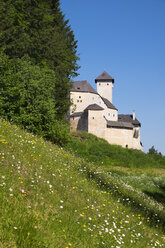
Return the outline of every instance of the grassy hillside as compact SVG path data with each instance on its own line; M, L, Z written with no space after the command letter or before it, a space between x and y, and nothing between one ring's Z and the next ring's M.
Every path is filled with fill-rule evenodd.
M163 226L161 222L163 218L159 220L158 215L163 216L164 210L160 204L156 205L158 208L151 209L153 202L147 202L146 210L142 202L141 207L132 197L126 198L128 191L131 195L130 189L120 182L116 181L119 174L110 174L107 164L102 164L101 168L98 163L89 163L85 160L74 155L42 139L21 130L17 127L6 122L0 121L0 197L1 201L0 216L0 248L67 248L71 247L76 248L110 247L114 248L125 247L164 247L165 243L165 237L163 234ZM113 167L116 172L120 167ZM146 214L150 211L151 217ZM152 222L153 215L155 215L154 221Z
M152 222L154 219L155 213L158 215L162 225L165 230L165 216L164 212L165 208L165 157L158 154L154 155L146 154L138 150L128 149L123 149L122 147L115 145L111 145L106 141L88 133L84 132L73 132L73 140L67 147L68 150L84 159L93 163L95 172L99 173L101 180L107 183L110 181L117 183L117 187L122 188L123 196L126 198L130 198L134 202L133 207L134 209L134 205L138 206L143 212L152 218ZM96 177L94 173L92 177ZM164 210L159 212L159 209Z
M164 157L160 155L152 155L146 154L138 150L130 149L123 149L121 146L109 144L106 140L99 138L91 134L81 131L75 131L77 132L72 132L73 138L72 142L69 143L68 148L69 149L77 155L83 158L100 166L101 164L104 166L108 165L117 166L131 168L165 168L165 157Z

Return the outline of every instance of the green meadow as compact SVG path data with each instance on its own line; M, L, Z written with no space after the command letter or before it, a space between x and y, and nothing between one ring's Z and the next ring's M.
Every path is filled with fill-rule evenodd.
M165 247L165 215L164 188L165 168L164 157L154 157L141 152L110 145L103 140L91 135L83 133L75 133L69 144L65 147L59 147L41 138L22 130L16 126L4 121L0 121L0 197L1 201L0 216L0 248L95 248L123 248Z

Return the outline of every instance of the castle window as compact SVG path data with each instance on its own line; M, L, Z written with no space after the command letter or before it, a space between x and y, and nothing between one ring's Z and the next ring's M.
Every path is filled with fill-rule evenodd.
M101 83L98 84L101 85Z
M109 85L109 83L106 84Z
M80 90L80 87L78 87L76 88Z
M82 102L82 100L79 101Z
M78 97L81 98L81 96Z
M110 116L110 113L108 113L108 116Z
M91 118L94 119L94 117Z
M133 136L134 138L138 138L139 136L139 131L135 129Z
M126 143L126 148L128 148L128 145Z
M79 100L76 101L79 102Z
M115 117L115 114L113 114L113 117Z

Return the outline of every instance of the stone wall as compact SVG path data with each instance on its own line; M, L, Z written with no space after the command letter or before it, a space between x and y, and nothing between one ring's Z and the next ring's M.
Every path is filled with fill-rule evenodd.
M125 148L130 148L142 150L142 147L140 143L140 133L138 138L135 138L134 135L135 129L117 128L109 128L109 126L106 130L106 132L105 139L111 144L115 144L120 145Z

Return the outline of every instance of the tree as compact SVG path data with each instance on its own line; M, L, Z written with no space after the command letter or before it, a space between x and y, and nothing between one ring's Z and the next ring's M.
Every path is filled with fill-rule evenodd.
M77 61L77 41L75 41L73 32L68 24L68 20L65 20L60 8L59 0L0 0L1 4L0 13L0 47L4 47L4 51L11 59L18 58L22 58L26 56L30 57L35 64L42 65L42 63L46 63L50 69L55 70L56 82L54 90L55 104L57 116L59 119L67 112L70 102L68 97L68 93L70 86L70 78L75 76L78 68Z
M0 57L1 59L0 76L1 74L0 87L1 88L0 95L0 115L8 119L27 127L30 131L34 131L40 133L47 128L47 126L56 118L55 101L53 94L54 89L55 85L55 73L46 66L41 67L34 65L28 58L24 59L10 59L5 55L1 53Z
M0 73L1 77L0 84L0 116L6 119L18 124L26 129L42 136L62 145L70 138L68 128L65 124L57 121L55 105L54 91L55 85L55 72L47 67L47 65L39 66L34 64L28 57L20 59L9 59L2 51L0 54Z
M148 151L148 155L149 154L153 155L154 153L154 155L157 154L158 154L158 152L153 145Z

